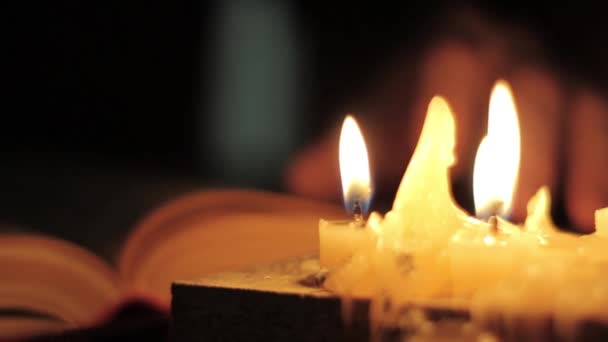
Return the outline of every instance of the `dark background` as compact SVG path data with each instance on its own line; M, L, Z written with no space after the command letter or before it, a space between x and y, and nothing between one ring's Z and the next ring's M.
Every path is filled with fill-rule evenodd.
M452 11L468 7L482 12L488 18L528 29L539 35L549 51L550 61L569 77L583 79L602 87L607 77L604 10L582 5L557 6L503 5L468 2L383 3L329 5L304 1L232 1L204 2L166 2L162 4L123 2L60 1L32 3L4 11L9 16L4 53L10 59L5 64L5 96L0 127L0 220L12 228L40 230L78 241L110 256L118 246L104 242L116 239L146 211L178 193L208 186L246 186L281 191L281 173L294 152L334 125L344 113L344 103L366 91L365 85L387 65L416 54L435 31L435 24ZM247 61L260 61L262 69L277 65L277 71L248 74ZM255 18L235 31L226 30L250 13L255 13ZM244 72L228 76L223 73L243 64ZM232 92L231 84L243 84L243 89ZM221 83L224 76L232 80L222 89ZM267 38L280 46L265 44ZM234 49L226 55L223 46Z

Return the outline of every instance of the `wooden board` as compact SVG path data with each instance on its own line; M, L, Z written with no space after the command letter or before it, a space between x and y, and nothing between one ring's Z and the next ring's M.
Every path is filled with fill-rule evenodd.
M369 341L370 335L368 314L369 300L355 300L352 304L353 309L352 320L347 324L342 318L342 308L340 299L318 286L318 261L312 258L286 262L241 272L229 272L217 274L196 280L175 282L172 287L172 336L177 341L200 341L205 340L248 341ZM395 333L387 331L387 336Z
M176 341L369 341L371 336L369 326L369 300L356 300L352 302L353 314L349 325L343 321L341 299L319 287L318 261L313 258L305 258L238 272L228 272L216 274L193 280L175 282L172 286L172 312L171 335ZM414 310L422 311L428 321L432 322L433 328L423 333L418 328L410 329L407 325L396 327L382 327L374 336L378 341L401 341L405 337L417 336L416 341L468 341L477 339L480 331L471 327L469 313L460 307L438 303L417 303L403 311L404 318ZM521 319L521 328L506 330L499 314L495 325L485 327L502 340L523 341L528 340L559 341L564 340L553 333L552 321L549 317L538 325L531 325L525 319ZM581 324L574 339L578 341L608 341L608 327L589 321ZM513 327L513 320L508 323Z

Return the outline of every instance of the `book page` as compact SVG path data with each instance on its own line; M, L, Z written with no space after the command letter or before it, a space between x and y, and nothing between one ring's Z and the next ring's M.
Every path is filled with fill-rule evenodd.
M40 235L21 233L5 233L0 236L0 309L3 313L0 317L0 326L7 328L0 330L0 338L8 338L22 333L27 335L40 330L51 331L93 324L110 308L121 300L122 287L118 274L99 257L78 246L62 240Z
M316 253L318 248L318 222L320 218L331 219L345 219L344 210L339 206L287 195L251 190L209 190L183 196L159 208L143 219L126 243L119 261L119 270L130 285L130 290L136 293L146 293L168 306L170 299L170 286L172 281L196 278L214 272L236 270L255 265L269 263Z

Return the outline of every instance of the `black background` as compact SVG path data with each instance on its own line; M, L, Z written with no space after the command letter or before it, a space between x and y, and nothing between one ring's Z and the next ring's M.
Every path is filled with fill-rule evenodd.
M200 124L210 113L206 111L212 84L205 70L213 70L213 42L218 8L222 2L165 2L161 4L127 2L54 1L23 4L3 11L8 18L3 54L9 58L4 65L5 97L1 108L0 145L3 155L0 165L0 219L10 225L32 227L92 245L103 235L119 235L145 211L176 193L212 184L230 185L216 165L206 163L214 151L200 142ZM432 31L432 24L437 17L464 6L478 9L492 20L509 22L536 32L548 49L552 62L569 77L586 80L602 87L607 79L604 10L582 4L533 6L528 3L504 5L473 2L388 2L328 4L291 1L290 5L298 31L305 39L310 56L306 69L311 78L306 90L306 123L297 142L299 146L309 142L342 113L340 105L363 90L363 84L396 56L414 54ZM250 186L281 190L281 184L275 180L279 170L268 181ZM101 251L109 254L113 247Z

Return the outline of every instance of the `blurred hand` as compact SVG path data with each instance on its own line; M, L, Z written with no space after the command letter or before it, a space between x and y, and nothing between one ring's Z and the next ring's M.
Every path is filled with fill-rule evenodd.
M593 231L594 210L608 205L608 99L586 85L567 82L544 61L541 49L530 34L491 26L473 18L469 27L473 39L441 38L429 46L422 55L419 65L402 65L382 82L373 86L368 99L360 100L362 111L354 113L361 125L368 147L376 191L395 191L417 142L428 103L433 95L440 94L446 97L455 113L457 129L456 164L452 170L452 178L469 184L476 151L481 138L486 134L488 106L491 88L497 79L505 78L512 87L519 116L521 133L521 166L513 213L514 219L520 221L525 217L525 206L530 197L543 185L548 185L556 197L558 188L563 196L568 216L575 229L584 232ZM338 147L339 131L337 127L300 153L286 171L287 190L303 195L326 199L337 199L341 198L338 164ZM417 70L414 85L403 68Z

